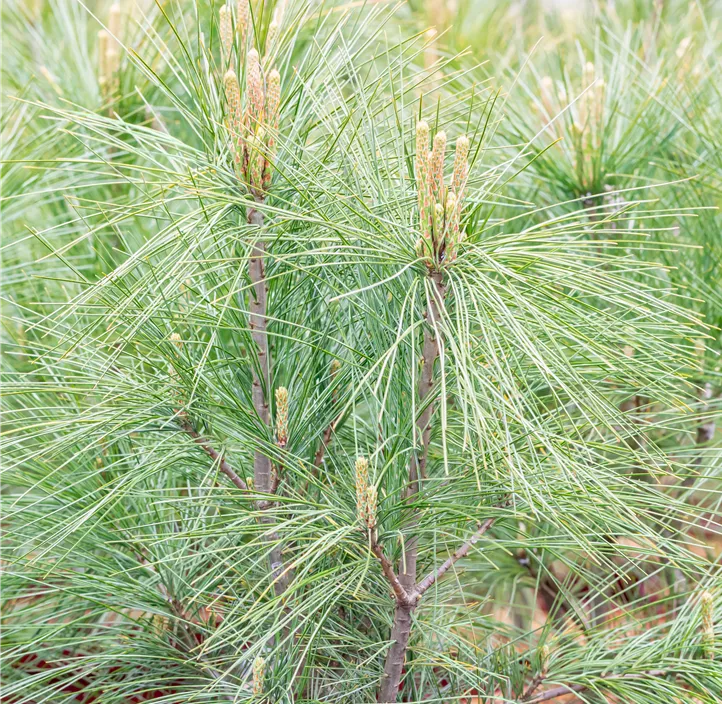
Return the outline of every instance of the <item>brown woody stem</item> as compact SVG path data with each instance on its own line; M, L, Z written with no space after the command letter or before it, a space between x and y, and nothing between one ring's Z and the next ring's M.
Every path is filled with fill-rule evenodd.
M330 443L335 426L337 421L332 421L325 430L323 434L320 446L319 446L315 455L313 465L316 470L320 469L325 453L327 447Z
M381 565L383 572L390 584L395 596L396 600L407 604L411 606L415 603L415 594L409 594L401 584L398 577L395 572L392 564L385 555L382 545L379 544L374 530L371 537L371 550L378 559Z
M591 685L581 684L574 684L570 685L564 685L545 691L530 699L525 697L520 701L525 701L529 704L538 704L542 702L549 701L568 694L581 692L589 688ZM613 675L603 676L602 679L623 679L627 680L644 679L652 677L661 677L670 673L665 670L654 670L643 673L635 673L623 675Z
M422 369L418 385L419 402L423 409L417 420L417 431L420 441L420 449L412 454L409 466L409 479L404 498L409 503L419 493L421 480L425 475L431 431L430 423L433 407L428 396L434 384L433 372L435 363L440 353L440 341L436 334L440 320L446 291L441 272L434 271L429 274L432 286L426 315L428 324L424 334L422 354ZM418 538L414 530L418 523L418 518L413 512L408 522L410 536L405 543L400 575L398 580L408 598L401 598L397 593L391 636L392 643L387 654L378 697L378 702L391 703L396 702L411 629L412 615L416 602L416 593Z
M252 338L256 346L257 364L252 367L252 402L259 419L266 428L270 427L270 414L267 396L270 392L270 363L267 326L267 283L265 275L265 242L259 239L252 246L249 262L249 276L252 286L249 305L249 324ZM278 597L285 592L288 586L290 575L283 565L282 550L277 534L273 532L267 538L272 544L270 555L270 563L275 592ZM254 455L254 489L260 493L271 494L274 490L271 460L258 446ZM255 208L248 208L247 219L249 224L262 229L264 223L264 214ZM270 501L258 501L258 508L263 511L270 507ZM273 523L273 517L266 515L261 517L261 523L269 525Z
M193 438L194 441L213 461L218 463L219 468L231 481L236 487L244 491L248 490L246 483L237 474L223 456L214 449L205 438L204 438L186 421L182 421L181 426L184 431Z
M443 563L418 583L416 590L419 595L423 595L427 589L431 587L439 579L459 560L466 556L474 545L494 523L495 518L489 518L480 525L476 532Z

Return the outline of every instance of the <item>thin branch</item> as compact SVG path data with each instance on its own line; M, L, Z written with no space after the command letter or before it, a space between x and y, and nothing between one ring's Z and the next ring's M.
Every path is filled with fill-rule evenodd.
M252 365L252 399L254 408L259 418L265 427L270 427L270 414L267 394L271 392L270 360L267 327L267 303L268 285L265 273L265 259L266 247L263 239L252 244L249 260L249 275L252 285L249 304L249 325L252 338L255 344L257 365ZM279 596L286 591L290 577L289 570L284 568L281 542L274 531L267 537L271 545L269 558L275 594ZM274 490L271 461L259 444L254 454L254 490L264 494L272 494ZM264 214L252 206L247 213L247 223L261 229L264 225ZM258 501L258 507L262 512L271 507L271 501ZM261 516L261 523L268 525L273 524L273 516Z
M188 421L181 421L181 427L194 441L214 462L218 463L219 468L231 481L236 487L244 491L248 491L248 487L244 481L233 469L223 456L212 447L208 441L204 438L192 427Z
M466 556L474 545L493 524L496 519L492 517L483 522L471 538L458 548L454 554L450 556L447 560L418 583L416 590L419 595L422 595L436 582L459 560Z
M312 475L317 476L324 458L325 453L337 426L341 419L340 415L331 421L325 430L322 437L321 443L315 455L313 464L315 469ZM339 388L335 387L332 392L331 399L332 407L336 406ZM331 374L331 384L334 382L337 370L332 363Z
M374 529L371 536L371 550L378 559L381 565L383 572L390 584L398 602L399 601L410 605L415 603L415 597L409 594L404 588L394 570L392 564L385 555L383 548L377 541L376 531Z
M256 347L257 366L252 364L252 399L255 410L263 425L267 427L270 425L270 415L267 395L270 391L270 370L267 325L267 283L265 275L265 243L261 240L252 245L249 261L249 275L252 285L252 292L249 297L249 324L251 335ZM259 446L254 453L254 488L262 493L270 493L271 481L271 461ZM250 208L247 215L248 223L262 228L264 224L263 213L254 208Z
M536 704L554 699L568 694L581 692L592 687L591 685L583 684L573 684L571 685L562 685L546 691L531 699L522 698L520 701ZM623 675L619 675L611 674L607 676L602 676L602 679L615 679L636 680L664 676L671 673L666 670L653 670L643 673L635 673Z
M316 470L320 469L327 447L330 443L338 418L329 424L325 430L322 437L321 443L315 455L313 464Z
M527 702L531 699L535 692L544 681L548 675L542 673L535 676L530 683L519 700L521 702Z

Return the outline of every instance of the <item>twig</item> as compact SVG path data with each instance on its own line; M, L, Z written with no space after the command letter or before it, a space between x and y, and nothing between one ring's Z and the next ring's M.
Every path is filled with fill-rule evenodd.
M531 699L522 698L520 701L525 701L529 704L536 704L554 699L567 694L580 692L590 688L592 685L582 684L573 684L571 685L562 685L546 691ZM643 673L635 673L623 675L619 675L611 674L607 676L602 676L602 679L619 679L634 680L643 679L651 677L658 677L670 674L670 671L662 670L654 670Z
M249 297L249 324L251 335L256 347L257 365L252 366L252 399L255 411L266 429L270 426L270 415L267 395L271 390L269 350L267 328L267 281L265 275L265 242L259 240L253 244L249 261L249 275L252 285L252 293ZM284 568L281 543L274 531L267 537L271 545L269 556L275 594L279 596L286 591L290 579L289 571ZM259 445L254 454L254 489L263 494L272 494L274 489L273 484L271 461ZM254 207L249 207L247 214L248 223L261 229L264 224L264 214ZM263 512L271 506L271 501L258 501L258 508ZM262 524L270 525L273 521L273 516L261 516Z
M538 688L542 684L546 678L546 674L537 674L532 680L528 686L519 700L521 702L528 702L532 697L534 693Z
M259 241L252 245L249 261L249 275L253 290L249 303L249 324L252 338L256 346L257 366L252 367L252 401L257 414L264 426L268 427L270 423L269 405L266 395L270 390L270 377L267 326L267 284L265 276L265 242ZM254 481L255 489L262 493L270 493L271 479L271 460L258 447L254 455ZM262 228L264 223L263 213L254 208L249 208L247 216L248 223Z
M327 447L330 443L338 418L328 425L323 434L321 443L315 455L313 464L316 470L320 469L325 453Z
M410 595L402 585L393 568L392 564L385 555L382 545L378 543L375 530L371 534L371 549L374 554L379 560L383 572L390 584L393 590L397 600L410 605L415 604L416 600L414 593Z
M325 430L322 437L321 443L315 455L313 464L315 469L312 475L317 476L325 455L327 447L330 443L333 434L342 416L339 416L332 420ZM331 399L332 407L336 405L338 393L338 388L334 388L332 392ZM331 373L331 382L333 384L338 368L334 367L332 362Z
M484 521L473 535L436 569L431 572L422 580L418 584L415 591L421 596L458 561L467 555L473 546L493 524L496 519L493 517Z
M186 421L181 421L181 427L194 441L213 461L218 463L219 468L231 481L236 487L244 491L248 491L248 487L241 477L237 474L223 456L214 449L205 438L204 438Z

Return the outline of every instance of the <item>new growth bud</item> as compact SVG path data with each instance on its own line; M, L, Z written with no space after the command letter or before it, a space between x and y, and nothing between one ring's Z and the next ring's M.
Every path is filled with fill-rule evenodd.
M539 657L539 674L542 678L546 678L548 671L549 651L549 647L546 643L540 647L538 655Z
M278 24L274 21L272 21L269 26L266 37L265 48L264 64L266 64L272 56L272 53L278 37L279 29Z
M435 135L433 142L433 149L431 155L431 174L432 194L437 203L443 201L444 189L444 162L447 140L445 132L441 131Z
M429 143L430 130L426 122L422 121L417 124L416 133L416 178L418 194L418 203L420 222L420 229L423 237L431 243L432 231L432 196L430 174Z
M231 14L229 5L222 5L219 11L219 29L223 61L226 66L230 60L233 42Z
M264 95L261 68L258 52L254 49L248 52L246 71L247 87L247 94L250 122L249 128L254 132L257 132L263 122L264 114Z
M279 73L275 68L269 72L264 89L264 79L258 52L253 48L246 57L245 110L243 106L237 76L231 69L224 78L227 107L227 122L231 135L232 150L238 173L256 200L263 200L271 182L276 150L276 142L279 120L280 94L281 82ZM247 11L247 5L239 4L237 9L239 22L243 21L243 13Z
M360 521L365 523L365 513L366 491L368 484L368 462L365 457L359 456L355 463L355 476L356 488L357 510L357 514Z
M229 120L229 127L238 139L241 135L241 103L240 88L237 76L234 70L230 68L224 76L224 90L227 103L227 109Z
M714 632L714 599L710 592L705 590L700 596L700 610L702 626L702 634L701 643L704 656L710 659L714 658L715 633Z
M100 30L97 35L98 69L98 81L101 93L105 93L109 84L110 79L108 63L108 51L110 36L106 30Z
M455 192L459 200L461 198L468 174L468 157L470 146L469 139L463 135L456 140L456 146L451 187Z
M288 418L289 398L287 389L284 387L280 387L275 390L276 408L276 431L277 443L282 448L286 446L288 437Z
M170 340L179 350L182 349L183 343L181 337L177 332L173 332L170 336Z
M377 519L377 491L375 486L369 484L368 477L368 462L365 457L359 456L355 462L356 483L357 517L359 522L366 528L372 530L376 527Z
M266 123L274 132L278 127L278 120L280 101L280 75L278 70L274 69L268 74L267 85L267 90L265 110Z
M255 696L261 696L264 692L264 683L266 668L266 663L263 657L259 656L254 659L252 670L252 691Z
M120 66L120 49L121 19L121 9L119 3L114 3L111 7L109 13L108 26L110 37L109 36L106 52L106 64L108 79L107 87L110 93L116 93L118 89L118 73Z
M114 3L109 10L108 23L108 29L99 31L97 35L98 69L98 83L102 97L113 96L118 91L118 73L120 66L120 46L121 22L121 9L119 3Z
M239 39L239 49L245 57L246 40L248 35L249 18L250 14L249 9L249 0L237 0L236 11L236 28Z
M377 491L374 485L370 485L366 487L365 498L365 522L367 527L372 530L376 527L377 517Z
M439 132L434 136L432 152L428 152L429 136L429 128L427 122L418 122L416 130L416 154L415 171L418 193L419 225L422 237L416 241L416 256L426 259L428 268L436 269L455 260L458 247L461 241L460 218L464 189L468 175L468 158L470 147L469 139L462 135L457 139L451 183L448 190L444 183L444 165L447 140L445 132Z

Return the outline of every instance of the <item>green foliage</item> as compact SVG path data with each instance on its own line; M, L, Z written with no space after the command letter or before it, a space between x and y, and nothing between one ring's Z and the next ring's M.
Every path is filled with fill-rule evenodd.
M538 702L574 692L583 702L718 702L722 697L718 548L720 455L714 424L720 408L720 151L719 34L712 7L694 12L674 3L652 17L601 7L576 34L561 19L552 39L559 55L526 54L539 25L531 12L514 40L506 11L486 34L453 28L435 44L424 33L430 8L313 3L251 4L249 33L264 62L281 73L281 106L268 193L250 193L233 159L216 4L175 0L123 15L122 54L111 83L98 83L97 36L109 7L51 0L34 14L19 3L6 3L3 136L3 697L12 702L375 702L403 608L412 622L398 700L417 702ZM472 142L457 259L433 262L419 254L415 130L421 118L453 141L464 133ZM378 495L375 528L359 527L355 460L368 457L368 480ZM428 578L417 605L407 608L393 579L406 576L411 551L419 561L408 594ZM289 390L287 442L274 431L278 388ZM259 483L259 457L271 461L278 481L268 491ZM235 36L234 69L245 86L245 52ZM258 335L267 340L270 384L264 378ZM261 251L266 265L263 279L253 269ZM409 473L426 465L417 486ZM479 9L465 1L459 17Z

